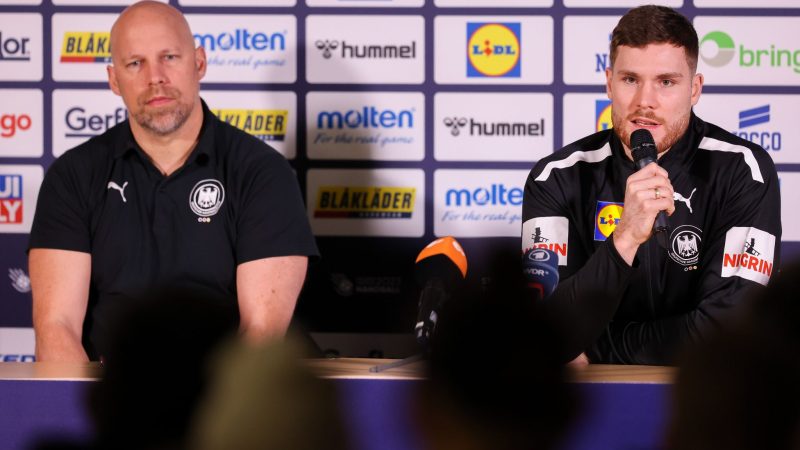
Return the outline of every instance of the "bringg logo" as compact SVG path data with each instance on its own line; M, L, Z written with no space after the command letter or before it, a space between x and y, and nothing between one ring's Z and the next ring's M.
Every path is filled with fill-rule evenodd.
M265 50L286 50L286 31L269 34L261 32L254 33L247 29L242 28L238 28L230 32L222 32L218 34L193 34L196 44L210 51L220 51L225 52L229 51L252 50L264 51Z
M389 109L382 110L372 106L365 106L360 109L353 109L345 112L335 111L322 111L317 114L317 129L370 128L414 128L414 108L397 111Z
M523 189L516 187L508 188L507 185L494 183L487 187L480 187L470 190L465 188L459 189L454 188L446 191L445 196L445 202L446 206L486 206L507 205L518 206L522 204L523 194Z
M778 48L775 44L770 44L768 49L764 48L748 48L741 43L738 47L738 66L743 67L790 67L796 73L800 73L800 49L792 50ZM729 34L719 31L712 31L703 37L700 42L701 50L701 59L712 67L723 67L732 61L736 52L736 45ZM709 50L710 46L714 48Z
M86 138L96 136L101 134L110 128L128 119L128 114L126 109L122 107L118 107L110 114L88 114L84 108L80 107L72 107L66 112L65 121L68 130L64 137L73 138Z
M0 116L0 137L5 138L13 138L18 130L23 131L27 130L31 127L32 123L31 117L26 114L14 115L16 114L4 114Z
M706 51L701 51L701 58L709 65L715 67L721 67L727 64L733 59L735 52L735 45L733 39L726 33L719 31L712 31L704 36L700 43L700 47L704 50L712 46L706 43L712 43L716 46L709 55Z

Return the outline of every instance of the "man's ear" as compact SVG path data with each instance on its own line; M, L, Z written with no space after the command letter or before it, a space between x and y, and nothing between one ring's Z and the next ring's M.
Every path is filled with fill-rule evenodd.
M701 94L704 81L704 77L702 73L698 73L693 76L692 83L691 102L692 106L696 105L699 100Z
M121 95L116 77L114 70L114 66L110 64L106 66L108 78L109 86L113 93L119 96Z
M207 60L204 48L202 47L197 47L195 50L195 64L198 75L198 79L204 78L207 68Z

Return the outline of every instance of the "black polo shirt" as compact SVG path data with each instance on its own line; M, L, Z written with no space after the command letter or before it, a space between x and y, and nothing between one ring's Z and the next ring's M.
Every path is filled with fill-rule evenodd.
M264 143L242 131L219 120L203 103L204 118L198 144L182 167L169 176L162 175L135 141L127 121L65 153L48 169L40 191L28 247L70 250L91 253L92 261L89 307L84 325L83 341L90 358L103 354L109 332L109 322L121 307L157 287L194 289L208 297L219 298L236 309L236 267L242 263L268 257L318 254L295 175L282 155Z

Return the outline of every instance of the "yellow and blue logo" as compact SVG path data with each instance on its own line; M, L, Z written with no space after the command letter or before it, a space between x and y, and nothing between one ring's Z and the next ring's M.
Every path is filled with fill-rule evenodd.
M111 63L110 32L99 32L65 31L61 51L60 62L65 63Z
M596 100L596 131L601 131L613 128L611 110L611 100Z
M315 218L360 218L364 219L377 218L397 218L408 219L412 217L414 211L416 192L416 187L360 186L321 186L318 190L314 214Z
M521 74L521 28L520 23L467 23L467 77L501 77L518 78Z
M621 218L624 203L598 201L596 211L595 226L594 241L605 241L611 234L619 223Z
M263 141L285 141L289 110L267 110L245 109L217 109L211 111L222 120L258 138Z

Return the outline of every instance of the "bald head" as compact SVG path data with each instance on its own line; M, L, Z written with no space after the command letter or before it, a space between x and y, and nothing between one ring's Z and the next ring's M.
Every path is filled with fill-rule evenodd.
M143 25L151 26L155 25L162 26L172 31L177 45L184 47L194 48L194 39L188 23L182 13L170 5L150 0L146 0L135 3L124 10L113 24L110 35L112 61L118 64L119 52L114 51L119 47L117 42L132 38L135 33L144 29Z

